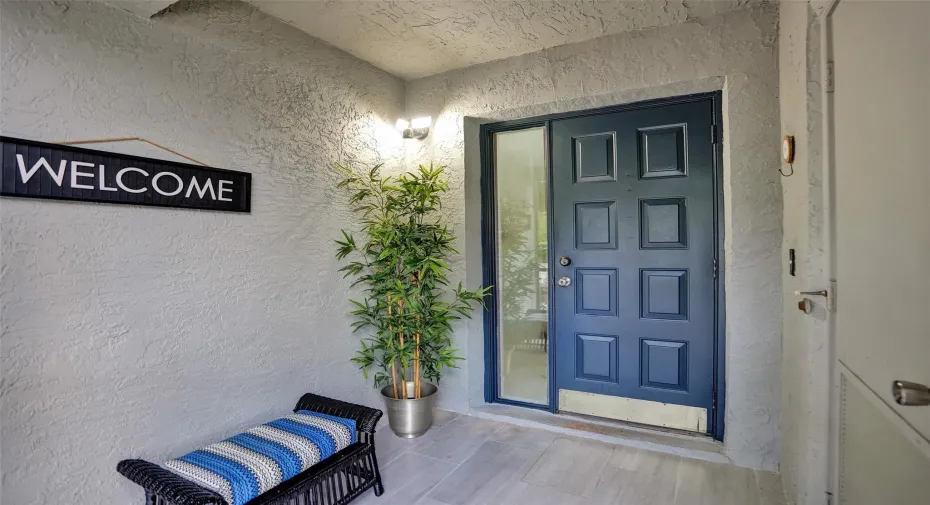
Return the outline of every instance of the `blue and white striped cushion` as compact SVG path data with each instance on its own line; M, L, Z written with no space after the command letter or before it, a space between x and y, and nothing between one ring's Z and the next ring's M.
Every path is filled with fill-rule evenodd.
M167 462L165 466L179 475L219 494L231 505L241 505L305 470L356 441L356 424L353 420L302 410L292 415L267 423L225 440Z

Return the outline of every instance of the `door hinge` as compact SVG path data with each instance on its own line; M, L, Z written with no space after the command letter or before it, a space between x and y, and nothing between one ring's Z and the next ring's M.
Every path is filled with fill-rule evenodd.
M825 87L827 93L833 93L835 90L835 82L834 61L828 61L826 65L826 80Z
M718 276L719 267L718 264L718 259L714 257L713 262L713 277L715 280Z
M716 124L712 124L711 127L711 144L715 144L718 142L717 133L717 129L718 129Z
M715 391L713 391L712 396L712 410L714 410L714 412L717 408L717 392Z

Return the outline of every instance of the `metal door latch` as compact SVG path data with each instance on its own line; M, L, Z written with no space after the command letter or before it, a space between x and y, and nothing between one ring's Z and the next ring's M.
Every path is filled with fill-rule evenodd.
M794 294L801 297L814 296L824 297L827 310L834 310L835 306L834 301L834 296L830 293L834 292L835 284L831 281L831 289L827 290L827 289L811 291L795 291ZM800 303L798 308L801 308Z
M822 296L826 298L830 295L827 290L820 290L818 291L795 291L795 296Z
M892 392L894 399L898 404L906 406L926 406L930 405L930 389L925 385L908 381L894 380L892 386Z

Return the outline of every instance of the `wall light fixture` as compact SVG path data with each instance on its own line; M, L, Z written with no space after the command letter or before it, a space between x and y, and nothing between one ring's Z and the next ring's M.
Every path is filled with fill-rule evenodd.
M431 124L431 117L428 116L424 117L413 118L410 122L404 119L398 119L395 126L398 131L402 132L403 138L408 139L413 138L422 140L428 136Z

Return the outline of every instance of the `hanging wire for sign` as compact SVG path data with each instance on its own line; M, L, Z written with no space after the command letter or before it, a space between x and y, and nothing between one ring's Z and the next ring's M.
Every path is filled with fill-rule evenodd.
M783 168L779 168L779 173L784 177L789 177L793 175L794 174L793 163L786 163L789 168L789 172L787 173L786 174Z
M64 145L87 144L100 143L138 141L144 142L171 153L203 166L209 167L209 165L191 157L147 139L140 137L113 137L115 138L91 139L73 140L59 141L54 143Z

